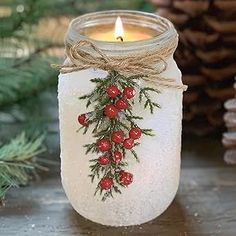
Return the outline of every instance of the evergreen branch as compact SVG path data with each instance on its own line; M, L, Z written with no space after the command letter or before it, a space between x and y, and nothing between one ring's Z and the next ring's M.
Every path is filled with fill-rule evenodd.
M142 129L142 134L149 136L155 136L155 134L153 134L153 130L151 129Z
M93 152L98 152L98 150L96 144L97 143L93 143L91 144L87 144L83 146L86 148L86 154L88 154L90 152L95 153Z
M17 187L21 185L26 185L30 180L32 175L38 167L41 168L41 166L36 163L36 156L45 151L45 149L42 145L44 139L44 135L39 136L35 138L30 138L32 139L27 138L24 132L12 140L7 144L3 145L0 149L0 199L4 198L5 195L8 189L12 187Z
M101 84L102 82L101 78L94 78L90 80L92 82L97 84Z
M102 201L105 201L108 197L112 197L113 199L112 189L111 189L107 191L106 191L102 198Z
M134 152L136 151L132 149L131 152L138 163L139 161L140 163L140 161L136 152Z
M121 192L117 186L114 186L113 188L115 192L121 194Z
M149 108L151 114L153 114L155 106L157 108L161 108L160 105L152 101L150 95L149 96L148 91L154 92L156 93L160 93L160 91L153 88L147 87L143 88L141 88L139 92L139 102L141 103L143 99L143 96L146 100L144 104L144 109Z
M80 100L89 99L91 96L91 94L87 94L79 97Z
M109 197L113 197L113 192L117 193L121 193L119 187L127 187L127 183L123 183L120 179L119 172L124 170L122 169L128 165L124 158L127 158L127 149L138 162L140 161L134 148L129 149L121 143L116 143L112 141L112 135L114 131L122 131L123 134L130 135L131 128L138 128L140 129L136 123L137 119L142 121L143 117L133 114L132 105L135 104L135 100L127 100L129 108L120 110L115 118L109 118L104 115L104 108L108 105L115 104L120 98L124 99L122 93L120 93L114 98L108 97L107 90L108 86L115 85L119 91L128 87L135 88L139 91L139 102L145 99L144 107L149 108L152 114L155 107L160 107L159 105L151 100L150 92L160 93L159 91L153 88L145 87L140 89L140 87L137 81L143 77L139 75L130 77L128 78L114 71L109 73L107 77L102 79L95 78L90 81L96 85L94 90L90 93L82 96L79 98L87 101L86 107L87 107L93 104L94 110L86 114L88 120L84 128L84 134L92 126L93 137L97 140L95 142L84 146L86 149L86 154L91 153L100 153L99 149L97 146L97 141L104 139L109 140L111 147L96 159L89 160L91 163L90 168L91 174L89 175L92 183L95 178L99 180L104 180L113 181L111 186L105 190L101 187L99 182L95 190L95 194L100 193L102 201L104 201ZM152 136L154 135L151 129L141 129L141 133L145 135ZM122 159L115 161L113 157L114 152L122 153ZM140 145L140 143L136 140L133 147ZM99 163L105 158L106 160L106 164Z
M40 18L44 16L43 12L45 12L46 8L49 6L47 2L48 1L32 1L26 0L24 1L26 6L22 5L21 5L23 11L22 12L19 8L19 2L15 1L9 1L11 5L11 10L12 10L10 15L5 17L1 17L0 36L1 38L6 37L16 36L22 28L26 25L31 26L31 27L37 23ZM38 11L36 10L40 8L40 12L42 12L40 15Z
M131 115L126 115L127 122L128 121L129 121L131 125L131 127L137 126L136 125L135 121L138 120L142 120L143 118L143 117Z
M147 92L148 91L154 92L158 94L161 92L157 89L150 87L144 87L146 88L142 88L142 90Z
M12 67L4 70L4 69L0 71L0 106L10 103L12 103L18 100L29 96L36 92L40 91L49 86L55 85L57 83L56 76L57 72L51 69L49 65L56 58L47 58L38 55L37 57L33 57L29 62L24 63L19 67Z

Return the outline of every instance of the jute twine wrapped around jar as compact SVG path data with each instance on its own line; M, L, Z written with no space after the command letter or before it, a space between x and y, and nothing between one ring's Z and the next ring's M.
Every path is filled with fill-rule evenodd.
M82 40L72 45L66 42L66 55L69 60L66 64L60 65L52 65L52 67L59 69L62 74L81 70L91 68L101 69L107 71L116 71L124 75L128 76L137 75L141 75L143 80L153 83L160 86L172 88L181 89L186 92L188 86L181 84L176 84L175 79L163 77L159 75L167 69L167 64L166 59L173 54L177 46L178 42L178 35L163 45L158 45L150 51L143 50L136 54L127 54L120 56L109 56L104 53L93 43L87 40Z

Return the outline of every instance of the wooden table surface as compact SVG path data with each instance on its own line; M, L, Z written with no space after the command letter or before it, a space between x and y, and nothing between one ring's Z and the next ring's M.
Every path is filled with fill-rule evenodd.
M236 167L228 166L222 161L223 150L220 142L215 139L190 137L184 136L183 144L181 177L179 190L175 199L168 209L158 218L145 224L138 226L116 228L103 226L89 221L80 216L73 210L65 196L60 182L59 171L59 166L54 166L49 173L43 174L43 178L39 181L33 183L29 186L18 189L12 189L8 192L5 204L0 210L0 236L33 236L37 235L48 236L68 236L72 235L115 236L121 235L140 236L203 236L212 236L216 235L229 236L236 236ZM55 130L53 139L49 138L50 147L54 148L50 152L50 158L58 158L59 154L57 122L52 122L50 126L51 130ZM4 129L0 127L1 136L10 131L10 129L15 132L15 127L12 123L8 125L4 124ZM57 114L51 111L51 112L56 119Z
M161 216L154 220L145 224L139 226L115 228L102 226L89 221L78 215L71 207L65 196L61 185L58 171L54 171L40 181L31 185L31 186L18 189L13 189L8 193L5 207L0 210L0 235L5 236L15 235L24 236L41 235L46 236L61 235L65 236L76 235L80 236L85 235L107 236L130 235L134 236L138 235L183 236L194 235L198 236L209 235L236 236L236 168L227 166L221 160L222 151L220 147L220 142L208 139L198 140L191 139L191 142L184 143L181 179L178 193L174 201L171 205Z

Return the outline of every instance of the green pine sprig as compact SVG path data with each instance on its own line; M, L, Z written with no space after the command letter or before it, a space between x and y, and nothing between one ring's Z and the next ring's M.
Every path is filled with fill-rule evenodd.
M160 94L160 91L156 89L148 87L144 87L146 88L141 88L139 92L139 100L140 104L143 100L145 100L144 104L144 108L149 108L152 115L154 111L155 106L157 108L161 108L160 105L155 102L152 101L150 96L148 92L154 92L158 94L159 92Z
M143 117L133 114L132 106L137 102L143 105L144 109L149 109L150 113L153 114L155 108L160 108L159 104L153 101L152 100L151 93L160 93L160 91L150 87L141 87L138 82L143 77L140 75L126 77L112 70L105 79L97 78L91 79L91 82L95 84L95 89L88 94L82 95L79 99L86 100L86 108L93 106L94 110L86 114L88 117L88 125L80 127L85 135L92 124L92 132L95 139L95 142L85 145L86 154L93 153L100 154L96 144L98 140L105 138L111 139L112 131L121 130L127 134L132 127L138 127L136 122L143 119ZM102 201L106 200L109 197L113 197L113 193L121 193L120 187L126 187L119 181L119 172L126 166L128 166L128 160L132 155L138 163L139 162L139 158L135 150L136 145L137 147L141 143L136 142L133 149L129 150L125 149L123 145L112 143L112 148L108 152L103 154L110 157L115 150L122 152L123 158L119 163L114 163L111 159L109 164L105 166L101 166L98 162L98 159L93 159L89 161L91 162L90 169L91 173L89 176L93 183L95 179L99 180L104 177L109 177L113 179L113 186L108 190L102 190L98 183L95 192L95 196L98 192L102 197ZM111 99L106 92L108 86L115 85L121 90L127 87L134 87L138 95L138 99L129 100L129 108L125 110L120 111L116 119L110 119L104 115L103 111L106 105L115 103L117 98ZM143 135L153 136L154 135L151 129L141 129Z
M40 154L45 151L45 147L43 146L44 136L45 135L41 135L34 138L28 138L26 134L23 132L15 138L8 143L0 147L0 200L3 199L7 191L12 187L17 187L22 185L26 185L30 180L33 174L35 173L36 169L45 169L36 162L36 157Z
M56 84L56 79L55 81L56 73L54 70L50 68L50 62L57 59L50 57L46 57L39 55L37 56L32 56L29 61L24 61L21 65L17 66L13 66L9 68L0 70L0 106L1 106L18 101L18 100L29 96L43 90L48 87Z

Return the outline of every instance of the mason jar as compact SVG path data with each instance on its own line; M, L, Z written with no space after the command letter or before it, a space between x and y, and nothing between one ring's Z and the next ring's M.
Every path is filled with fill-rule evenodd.
M94 89L94 84L89 81L94 78L104 79L109 72L99 69L90 68L74 72L59 75L58 91L60 134L61 160L61 174L62 184L70 203L79 214L90 220L104 225L119 226L139 225L155 218L165 211L174 199L178 188L180 172L181 138L182 124L182 96L183 90L170 87L164 87L145 81L141 81L141 85L156 88L162 92L158 94L152 94L151 99L157 102L161 107L152 114L140 108L140 105L135 105L133 109L134 113L144 118L137 123L142 127L152 128L156 136L152 137L143 136L141 143L135 150L140 158L140 163L136 163L135 159L130 158L128 169L134 176L132 185L124 189L121 194L117 194L112 198L102 201L99 195L94 196L94 191L97 183L92 183L88 176L90 173L89 160L97 157L97 154L85 154L84 144L93 142L93 137L90 131L85 135L81 132L77 132L79 126L77 119L78 115L87 111L85 101L77 99L82 95L89 93ZM124 55L132 53L134 55L142 50L148 51L167 43L178 35L171 22L166 19L156 15L142 12L117 10L92 13L80 16L72 21L65 38L66 47L68 48L80 40L88 40L92 42L108 56ZM124 24L137 25L156 31L156 35L149 39L145 40L119 43L115 42L97 41L86 35L89 27L98 27L109 24L113 24L119 15L122 19ZM181 74L171 54L166 60L167 68L160 76L174 79L177 84L182 85ZM67 57L64 63L68 63Z

